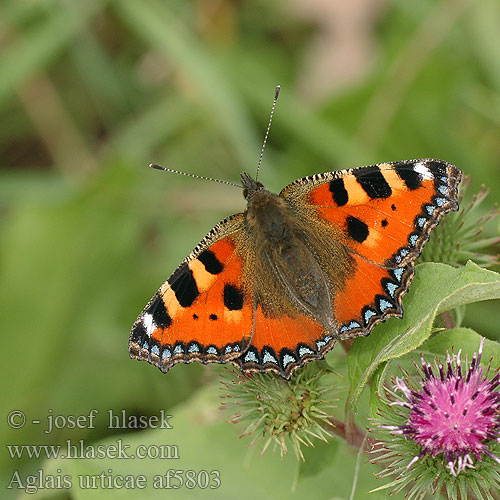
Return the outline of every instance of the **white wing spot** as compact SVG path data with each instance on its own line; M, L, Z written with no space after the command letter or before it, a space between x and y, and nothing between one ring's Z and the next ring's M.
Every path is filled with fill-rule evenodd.
M429 169L425 164L419 162L414 165L414 171L415 171L421 175L424 180L432 180L434 177L432 173Z
M156 329L156 326L154 322L153 317L151 314L147 313L143 316L143 325L146 330L147 336L151 336L152 332Z

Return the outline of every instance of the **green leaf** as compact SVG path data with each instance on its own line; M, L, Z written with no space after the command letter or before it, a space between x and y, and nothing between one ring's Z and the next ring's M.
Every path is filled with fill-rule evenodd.
M456 354L461 348L463 355L468 354L470 359L473 354L478 351L480 343L482 337L478 333L471 329L467 328L455 328L443 332L431 338L422 344L422 346L418 349L424 353L429 353L437 355L444 355L453 348ZM497 366L500 361L500 343L486 339L485 338L483 348L483 362L487 363L491 357L497 360Z
M306 477L315 476L327 467L330 467L332 462L337 455L339 448L339 439L330 439L328 442L315 440L314 447L303 447L302 452L306 461L299 463L298 479L300 480Z
M371 417L375 417L381 407L385 406L384 402L377 396L381 391L387 377L387 370L388 366L387 361L379 365L375 371L373 375L372 380L370 387L370 392L369 411Z
M437 263L429 263L417 265L416 274L405 302L405 313L403 319L391 319L376 328L369 337L359 338L354 342L349 355L349 369L350 391L346 404L346 411L354 410L360 394L377 367L383 362L404 355L420 346L430 335L433 322L437 314L470 302L500 298L500 274L483 269L469 261L466 266L459 268Z

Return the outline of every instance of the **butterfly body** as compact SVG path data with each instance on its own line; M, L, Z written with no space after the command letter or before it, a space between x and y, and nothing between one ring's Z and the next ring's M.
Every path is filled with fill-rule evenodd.
M241 175L247 206L246 211L223 220L207 235L151 299L132 327L129 343L131 357L148 361L165 371L178 362L230 362L245 371L274 371L287 378L307 361L323 357L338 340L368 334L375 324L389 317L402 315L401 301L413 275L414 263L433 228L444 213L457 209L457 190L462 174L455 166L440 160L425 159L382 164L310 176L293 182L278 194L273 194L247 174Z
M331 330L335 323L333 315L331 292L333 284L328 274L331 263L329 252L322 250L331 235L331 230L322 230L317 227L311 228L307 218L303 214L303 209L295 203L288 201L285 197L269 192L261 185L258 189L249 189L246 197L248 205L244 215L244 239L242 243L240 253L246 253L249 260L247 266L254 269L251 287L253 291L255 307L260 307L266 316L280 315L284 312L292 316L298 311L309 315L324 324L325 330ZM332 248L334 241L327 247Z

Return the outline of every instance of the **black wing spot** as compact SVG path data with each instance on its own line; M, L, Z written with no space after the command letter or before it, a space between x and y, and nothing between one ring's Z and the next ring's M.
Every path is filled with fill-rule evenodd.
M331 181L329 185L329 188L332 194L333 199L338 206L344 206L348 201L348 193L344 186L344 182L342 178L338 178Z
M391 210L394 211L396 211L396 207L393 203L391 206Z
M200 319L199 318L199 316L197 314L193 314L192 316L194 320Z
M215 314L210 314L209 319L213 321L216 321L218 318L219 317Z
M204 264L205 268L209 273L214 274L219 274L223 270L223 266L221 262L217 258L213 252L209 250L205 250L198 255L197 259Z
M242 292L235 286L227 283L224 287L223 297L224 299L224 304L227 309L232 310L241 310L243 307L244 297Z
M386 227L388 224L388 223L387 219L383 219L381 222L382 227Z
M353 171L358 183L360 184L369 197L373 199L378 198L388 198L392 193L392 189L383 176L380 170L377 166L374 166L365 168L360 171Z
M173 274L168 281L179 303L183 307L190 307L197 297L198 297L199 293L193 274L187 263L183 263Z
M168 328L172 324L172 320L166 309L165 305L161 296L158 293L157 297L153 303L151 308L153 319L154 324L162 328Z
M413 190L417 189L421 186L422 178L420 174L414 169L414 165L402 164L395 165L395 169L399 177L402 179L409 190Z
M351 216L346 218L348 235L356 241L362 243L368 237L369 231L367 224L363 222L355 217Z

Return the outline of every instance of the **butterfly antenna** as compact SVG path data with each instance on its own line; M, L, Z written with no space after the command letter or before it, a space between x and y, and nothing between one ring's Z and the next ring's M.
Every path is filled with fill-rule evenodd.
M243 188L243 186L232 182L219 179L192 174L160 166L156 164L150 164L149 167L152 168L168 172L182 175L198 179L206 180L241 188Z
M280 89L280 85L278 85L275 90L275 94L271 110L269 121L265 135L259 158L256 174L255 180L257 181L261 164L262 162L264 150L266 145L271 125L277 100L279 95Z

